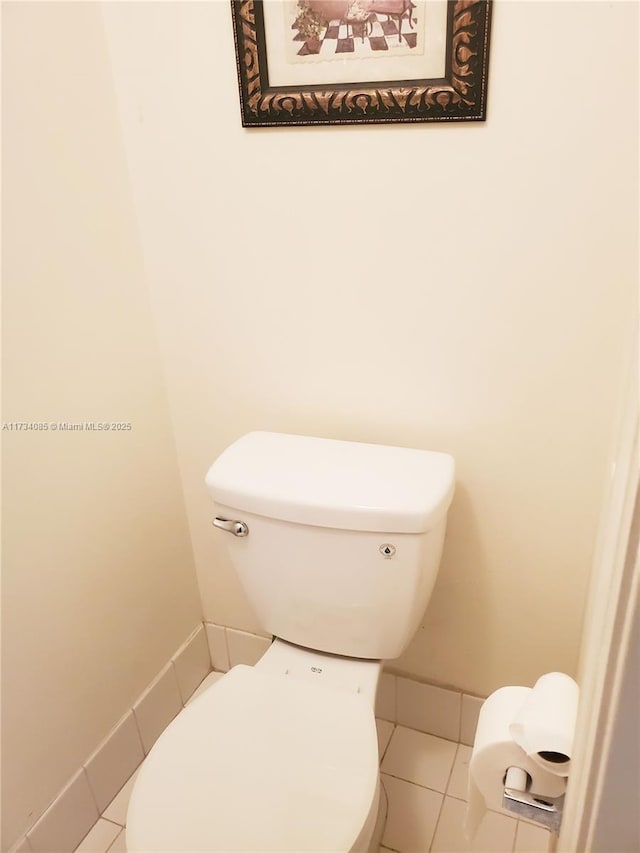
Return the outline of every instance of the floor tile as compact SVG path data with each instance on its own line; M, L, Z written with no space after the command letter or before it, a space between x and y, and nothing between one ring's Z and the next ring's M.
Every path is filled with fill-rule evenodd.
M382 779L388 798L388 813L381 846L403 853L426 853L430 848L443 798L443 795L414 784L383 774Z
M126 816L131 793L140 768L137 770L123 787L103 813L103 817L122 826L126 826Z
M446 796L444 801L434 837L431 853L512 853L515 838L517 821L509 817L487 811L473 840L469 841L464 837L464 822L466 805L463 801Z
M378 747L379 761L382 761L392 735L394 727L394 724L389 721L378 719L376 719L376 723L378 742Z
M446 791L447 795L455 797L467 801L468 770L472 752L472 747L463 744L459 744L457 750L454 763L453 768Z
M187 705L189 704L217 681L223 677L226 673L218 672L211 672L201 683L197 688L188 701Z
M400 726L396 726L382 764L382 771L398 778L424 786L443 793L445 792L454 761L457 745L452 742L430 735Z
M548 853L550 846L552 837L550 832L544 828L520 821L518 821L514 853Z
M108 850L108 853L127 853L126 846L125 834L125 830L123 828L111 846Z
M75 853L106 853L117 837L123 828L101 817L76 849Z

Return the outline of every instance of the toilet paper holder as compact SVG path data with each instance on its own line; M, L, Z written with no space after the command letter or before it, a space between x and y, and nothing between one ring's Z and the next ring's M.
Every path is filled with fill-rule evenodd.
M517 790L509 787L505 787L503 797L503 808L514 813L520 817L540 823L553 832L557 834L560 828L562 817L565 795L554 797L541 796L531 792Z

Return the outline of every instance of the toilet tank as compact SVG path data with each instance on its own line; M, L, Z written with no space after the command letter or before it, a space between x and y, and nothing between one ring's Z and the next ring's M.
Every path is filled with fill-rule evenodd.
M210 468L205 479L218 519L244 522L247 535L236 536L231 530L219 531L245 590L266 632L286 640L319 651L362 658L389 659L400 655L417 629L431 594L439 567L447 516L454 489L454 458L444 453L267 432L251 432L228 447Z

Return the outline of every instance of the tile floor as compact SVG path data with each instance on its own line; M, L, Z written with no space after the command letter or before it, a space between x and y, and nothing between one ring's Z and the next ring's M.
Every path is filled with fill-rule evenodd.
M487 812L473 843L469 845L463 835L468 762L471 754L471 747L378 719L378 736L381 760L381 777L388 799L389 807L380 853L466 853L547 853L551 848L551 836L546 830L533 824L493 812ZM76 849L76 853L122 853L126 851L124 829L129 798L138 770L104 811L95 825ZM211 673L194 694L191 700L223 674Z
M468 765L472 751L470 747L385 721L377 720L381 763L381 777L389 802L386 826L383 834L381 851L397 851L401 853L521 853L548 853L551 847L551 834L544 829L528 822L515 819L501 813L487 812L471 845L464 838L463 827L466 806Z

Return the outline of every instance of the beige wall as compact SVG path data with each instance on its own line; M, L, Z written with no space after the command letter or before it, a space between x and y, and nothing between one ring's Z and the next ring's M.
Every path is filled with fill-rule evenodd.
M637 233L637 9L631 3L508 3L496 6L493 28L488 122L474 125L241 130L232 35L228 4L106 4L104 12L119 104L166 371L186 502L206 619L248 630L260 630L210 524L211 507L202 482L207 466L228 443L250 429L271 429L450 451L458 462L458 484L439 581L423 624L395 671L484 694L506 683L531 683L545 670L575 672L582 617L619 376L622 372L635 292Z
M209 525L211 509L202 481L207 467L226 444L248 430L263 428L450 451L458 462L458 483L440 577L423 625L395 670L485 695L505 683L532 683L541 672L559 669L574 674L616 390L624 359L635 291L637 235L637 10L631 3L508 3L496 5L493 29L488 122L475 125L241 130L232 34L228 4L108 4L104 15L167 376L183 483L207 620L254 631L260 628Z
M35 820L195 626L201 613L167 404L139 249L102 29L97 7L84 4L3 4L3 74L4 422L132 422L129 432L4 431L4 499L2 599L2 687L3 851Z

